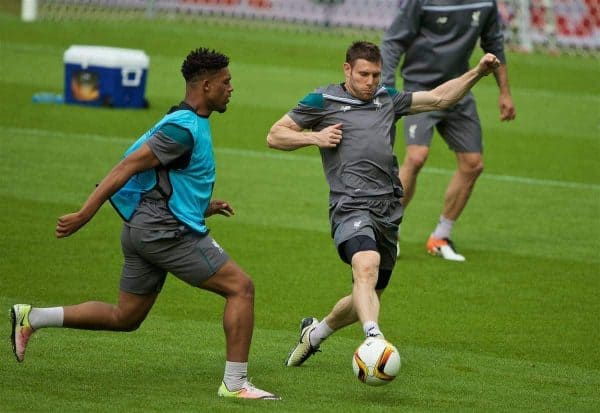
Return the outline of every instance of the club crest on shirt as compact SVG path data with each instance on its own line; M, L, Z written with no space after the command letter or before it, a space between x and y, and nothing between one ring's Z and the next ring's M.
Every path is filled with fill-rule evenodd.
M382 107L382 103L380 101L378 97L376 97L373 102L373 103L376 107L376 110L378 110Z
M411 124L409 127L409 139L414 140L416 135L417 124Z
M480 13L482 13L479 11L475 11L472 13L472 17L471 26L475 27L479 26Z

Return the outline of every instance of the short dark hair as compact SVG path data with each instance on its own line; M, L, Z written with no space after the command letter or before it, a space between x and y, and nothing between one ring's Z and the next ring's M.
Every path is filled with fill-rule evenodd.
M364 59L370 62L377 63L381 62L381 55L379 47L373 43L366 41L354 41L347 50L346 55L346 63L353 65L357 59Z
M194 81L206 74L216 72L228 66L230 58L214 50L210 50L207 48L199 48L191 51L184 60L181 68L181 72L186 82Z

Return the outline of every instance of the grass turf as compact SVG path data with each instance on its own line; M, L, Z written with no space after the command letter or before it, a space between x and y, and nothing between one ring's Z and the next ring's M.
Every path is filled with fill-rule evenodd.
M75 210L133 140L183 97L183 84L177 69L188 50L200 46L214 47L230 55L235 91L227 114L212 116L218 178L214 196L230 200L238 213L232 219L211 218L212 234L256 280L256 326L249 370L257 385L282 394L282 403L251 403L217 399L216 392L223 369L222 299L170 278L145 324L132 334L46 329L34 334L25 364L16 364L8 343L0 349L0 411L357 411L595 411L600 406L598 267L600 190L597 62L586 58L509 54L511 81L518 114L516 122L502 125L497 119L496 88L491 77L475 88L485 133L486 169L454 234L467 263L457 264L427 257L422 246L435 223L454 162L441 140L437 139L402 228L402 255L382 302L381 324L388 338L399 347L403 360L401 375L390 385L380 389L363 386L352 377L350 356L362 337L357 325L340 332L323 345L323 351L300 369L284 369L282 361L297 337L297 322L305 315L323 316L338 297L350 290L350 274L337 258L328 233L327 194L316 149L306 148L290 154L266 150L265 136L271 124L314 87L341 79L341 61L350 37L327 32L313 33L168 21L136 22L119 23L85 22L23 24L10 14L0 14L0 103L0 222L4 231L0 241L0 307L7 309L15 302L32 302L40 306L70 304L89 299L115 301L120 270L119 219L107 205L79 234L59 242L52 237L56 216ZM98 44L145 49L151 59L147 94L152 106L147 110L114 110L30 103L33 92L63 90L62 53L72 44Z

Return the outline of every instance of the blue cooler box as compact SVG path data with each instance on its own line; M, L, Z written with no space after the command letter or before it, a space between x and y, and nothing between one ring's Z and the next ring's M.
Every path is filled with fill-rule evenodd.
M99 106L134 108L146 107L145 90L149 59L145 52L140 50L98 46L91 46L73 45L64 53L65 73L65 80L64 89L65 103Z

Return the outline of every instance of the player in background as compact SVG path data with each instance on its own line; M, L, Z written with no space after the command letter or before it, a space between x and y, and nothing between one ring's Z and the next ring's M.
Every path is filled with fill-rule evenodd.
M448 108L460 100L477 81L497 68L499 63L494 55L486 54L474 69L429 91L407 93L380 86L381 66L381 55L378 47L372 43L360 41L354 43L348 48L343 69L345 77L344 82L323 87L308 95L295 107L273 125L267 137L268 147L288 151L311 145L319 147L329 189L329 212L332 236L340 258L352 268L352 293L340 299L320 323L316 318L308 317L301 320L300 339L286 359L286 366L298 366L318 350L321 342L334 332L359 320L367 337L383 337L378 322L380 306L379 298L389 282L396 260L396 247L398 226L402 218L402 190L398 176L398 165L393 149L392 127L404 115Z
M510 91L501 29L496 0L483 1L477 0L402 0L397 15L383 37L381 48L383 61L382 82L385 86L395 87L395 72L402 56L404 56L401 73L404 82L403 90L415 92L430 90L468 70L469 59L478 40L484 52L493 54L502 62L494 74L500 92L498 101L501 121L509 121L515 119L515 110ZM483 149L481 128L473 95L469 93L451 109L405 117L404 122L404 133L406 148L404 160L400 168L400 177L404 190L403 206L406 208L415 193L417 177L427 159L434 126L457 157L457 168L446 190L443 209L438 224L426 243L426 249L430 254L440 256L447 260L464 261L465 257L457 253L451 239L453 226L465 207L478 177L483 171Z
M185 80L185 99L137 140L95 189L79 211L60 217L56 227L56 237L61 238L70 236L91 220L102 205L109 199L124 220L121 241L124 258L117 305L94 301L62 307L40 308L25 304L15 304L10 310L12 325L12 345L17 360L22 363L30 336L40 328L59 327L92 330L135 331L147 316L163 286L168 272L190 285L221 295L225 298L223 321L226 340L226 359L224 377L218 392L218 396L253 399L280 399L273 394L254 387L248 380L247 365L253 329L254 283L208 233L205 218L218 213L227 217L235 213L228 202L211 199L216 176L209 117L214 111L224 113L233 90L228 57L213 50L201 48L189 53L182 65L181 71Z

